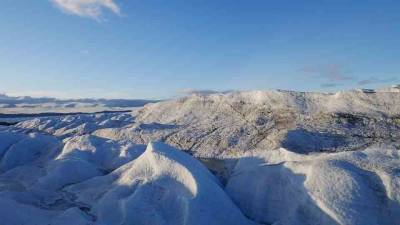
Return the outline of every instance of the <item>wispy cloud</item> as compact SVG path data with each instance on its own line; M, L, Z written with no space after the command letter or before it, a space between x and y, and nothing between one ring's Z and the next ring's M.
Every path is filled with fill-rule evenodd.
M357 83L360 85L376 84L379 83L387 83L396 81L398 79L395 77L388 78L386 79L382 79L377 77L371 76L373 77L369 77L368 79L361 80Z
M104 9L108 10L116 14L120 15L120 9L116 3L112 0L51 0L55 5L63 11L70 14L77 15L82 17L86 17L98 20L100 19Z
M227 93L234 92L234 90L219 91L208 89L182 89L177 91L178 94L189 95L208 95L220 93L224 94Z
M320 85L322 86L320 87L328 88L335 87L343 85L339 83L325 83Z
M300 72L302 72L307 77L323 79L331 83L349 80L353 80L355 79L353 76L349 75L349 73L343 65L339 64L329 64L325 65L311 66L306 66L302 68L300 68Z

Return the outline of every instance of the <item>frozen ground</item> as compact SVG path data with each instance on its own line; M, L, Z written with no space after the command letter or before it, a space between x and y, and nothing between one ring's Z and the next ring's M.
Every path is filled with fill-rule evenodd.
M94 224L98 225L159 224L265 224L286 225L333 224L386 225L397 224L400 218L400 93L396 87L373 91L345 91L332 94L273 91L238 92L208 95L195 95L173 100L149 104L131 113L118 113L75 115L31 119L12 126L0 126L0 224L15 225L35 225Z

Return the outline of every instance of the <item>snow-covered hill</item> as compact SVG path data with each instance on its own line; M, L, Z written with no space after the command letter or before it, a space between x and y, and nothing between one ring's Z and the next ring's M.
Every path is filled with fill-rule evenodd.
M14 225L115 224L180 224L185 225L200 224L279 224L283 225L344 224L396 224L400 219L400 93L391 88L374 91L366 90L345 91L333 94L280 91L237 92L207 95L194 95L178 99L149 104L132 113L77 115L33 119L8 127L0 127L0 224Z
M364 148L378 143L389 143L398 141L400 136L400 92L387 92L365 93L361 91L350 91L333 94L306 93L283 91L258 92L241 92L226 94L218 94L205 96L195 95L177 100L162 102L148 105L134 115L136 119L132 125L122 128L101 129L96 131L96 135L117 140L122 139L128 139L137 142L145 143L152 140L160 140L179 148L187 150L200 157L216 157L233 158L256 149L275 149L283 147L295 152L301 153L327 151L331 152L355 150Z

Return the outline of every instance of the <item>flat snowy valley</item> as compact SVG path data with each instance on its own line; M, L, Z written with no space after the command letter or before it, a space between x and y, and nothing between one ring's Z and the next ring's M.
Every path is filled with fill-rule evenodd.
M163 101L123 100L67 100L0 97L0 138L0 225L236 225L323 225L332 224L355 225L400 225L400 88L394 87L375 90L352 90L333 93L311 93L279 90L199 94Z

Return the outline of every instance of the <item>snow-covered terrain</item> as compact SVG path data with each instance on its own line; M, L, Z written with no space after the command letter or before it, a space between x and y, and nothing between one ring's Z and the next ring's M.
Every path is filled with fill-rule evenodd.
M135 142L146 143L152 140L161 140L178 148L187 150L200 157L212 157L235 158L246 152L256 149L275 149L283 147L295 152L302 153L327 151L332 152L362 149L368 146L378 143L389 143L398 141L400 136L400 92L379 92L371 94L358 91L339 92L335 94L307 93L284 91L270 91L266 92L257 91L253 92L242 92L204 96L196 95L173 101L169 101L148 105L141 110L134 114L136 122L122 128L98 129L96 135L116 140L127 139Z
M0 122L5 123L13 123L33 119L31 118L56 117L62 115L89 114L103 112L122 112L133 111L140 107L146 105L144 104L158 102L155 100L127 99L60 99L43 97L41 98L35 98L27 96L21 97L16 97L8 96L4 94L0 94Z
M111 113L61 116L31 119L12 126L0 126L0 225L39 225L94 224L98 225L143 224L187 225L198 224L266 224L285 225L334 224L385 225L398 224L400 217L400 95L397 87L375 90L344 91L332 94L324 93L307 93L287 91L259 91L187 96L183 98L148 104L138 110L128 113Z

